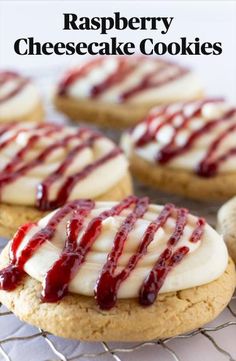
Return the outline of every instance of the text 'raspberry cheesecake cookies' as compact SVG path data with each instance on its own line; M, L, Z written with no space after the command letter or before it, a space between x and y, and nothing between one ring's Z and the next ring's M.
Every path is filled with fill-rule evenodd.
M0 125L0 200L0 235L5 236L12 235L21 223L41 218L47 212L63 205L68 201L79 198L86 198L112 200L119 200L132 193L131 181L128 169L128 163L122 151L111 141L99 133L87 128L76 128L46 123L37 124L33 123L12 123L5 125Z
M229 198L236 194L236 108L229 105L222 99L204 99L197 101L192 101L184 103L176 103L171 105L153 108L145 119L132 129L124 134L121 142L130 160L132 172L146 183L162 190L200 200L220 200Z
M159 58L155 58L136 56L130 57L100 57L85 64L73 69L66 74L58 86L55 101L56 108L63 112L73 120L80 120L89 121L101 126L108 127L122 128L131 126L144 117L149 109L154 105L170 103L175 101L193 99L201 97L203 92L199 81L196 75L188 69L171 62L165 61Z
M131 341L170 337L199 327L215 318L230 301L235 285L235 271L233 263L229 258L226 247L221 236L201 218L194 217L184 208L176 208L172 203L161 206L150 204L147 197L138 198L134 196L130 196L119 202L95 202L91 200L76 200L51 213L36 223L28 223L20 227L1 255L0 288L0 301L23 320L60 336L91 341Z
M0 71L0 123L6 122L19 121L42 121L44 112L42 103L40 95L38 90L31 80L15 72L7 71Z

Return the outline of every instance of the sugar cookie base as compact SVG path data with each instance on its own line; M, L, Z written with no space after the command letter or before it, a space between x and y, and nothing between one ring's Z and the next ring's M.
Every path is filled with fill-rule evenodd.
M171 169L166 167L151 163L134 154L130 158L131 172L144 183L161 190L174 194L180 195L185 197L208 202L209 201L217 201L226 200L236 194L236 173L221 174L208 178L200 177L192 172L186 171L179 169Z
M75 99L71 97L55 96L54 103L57 109L66 115L72 120L77 121L86 121L102 127L109 128L123 129L131 126L143 119L152 107L164 104L157 101L144 104L136 103L125 103L121 104L109 103L105 103L89 99ZM195 94L194 100L202 97L204 93L200 92ZM174 102L177 99L169 99L168 103Z
M93 297L88 297L72 294L67 295L64 299L56 303L44 303L40 302L41 283L27 276L18 288L10 292L0 291L0 301L22 320L50 332L54 335L86 341L144 341L175 336L200 327L216 318L229 302L235 288L235 268L233 263L230 259L228 266L223 275L213 282L200 286L176 292L160 294L156 302L151 307L141 307L135 299L118 300L117 305L109 311L103 311L98 308ZM8 264L7 246L1 256L1 266Z
M0 115L0 124L3 123L8 123L13 121L16 122L29 122L27 121L43 122L44 120L44 111L43 106L41 102L39 102L31 111L23 115L16 117L9 118L5 118Z

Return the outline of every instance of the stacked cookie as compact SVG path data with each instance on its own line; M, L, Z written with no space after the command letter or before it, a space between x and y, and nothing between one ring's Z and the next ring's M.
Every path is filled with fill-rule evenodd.
M132 194L131 173L146 184L164 191L206 201L225 199L235 194L235 162L236 110L220 98L203 98L203 90L196 76L189 70L176 64L154 58L136 57L101 57L69 72L58 85L55 97L55 106L73 120L90 122L112 128L130 127L121 138L122 149L100 132L83 126L76 127L37 122L25 112L25 119L33 122L20 121L24 105L27 110L34 104L18 100L27 92L28 80L9 72L2 73L0 80L0 96L5 104L15 101L15 105L20 104L18 117L14 112L0 127L0 231L1 235L12 238L3 251L0 260L0 300L20 318L60 336L91 341L99 340L132 341L171 337L201 326L215 318L228 303L236 286L235 268L222 237L202 218L191 215L186 208L178 208L170 203L161 206L152 204L147 196L138 197ZM233 241L227 234L231 232L224 219L229 210L220 211L219 220L230 246Z

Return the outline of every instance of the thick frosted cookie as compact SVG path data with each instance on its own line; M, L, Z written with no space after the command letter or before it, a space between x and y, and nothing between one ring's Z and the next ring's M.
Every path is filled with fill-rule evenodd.
M44 112L40 95L37 88L29 79L22 76L14 72L6 71L0 71L0 122L25 121L42 121Z
M27 223L21 227L1 255L0 288L0 301L23 320L60 336L92 341L99 340L130 341L169 337L200 327L215 318L229 302L235 287L235 270L233 262L229 260L226 247L221 236L207 224L204 219L192 216L187 209L177 208L171 204L160 206L150 204L147 197L140 198L129 196L119 203L115 202L96 202L89 200L75 200L48 215L37 223Z
M132 172L144 182L162 190L200 200L222 200L232 197L236 192L236 110L221 99L203 99L203 100L180 103L154 108L144 120L123 135L121 143L130 160Z
M106 127L122 128L131 126L144 117L149 109L154 105L170 103L175 101L193 99L201 97L203 93L202 88L195 74L185 68L173 63L156 58L132 56L134 57L100 57L72 70L66 74L58 87L55 99L55 104L58 109L74 120L81 120L88 121Z
M27 221L33 221L42 217L48 211L64 205L67 201L79 198L86 198L112 200L119 200L133 192L128 167L128 163L122 151L110 140L101 134L87 128L77 128L46 123L39 124L33 123L12 123L10 124L0 125L0 192L1 196L0 209L0 235L8 237L13 235L18 226Z
M236 264L236 197L234 197L226 203L221 207L218 213L218 229L220 233L222 233L224 239L227 245L230 255Z

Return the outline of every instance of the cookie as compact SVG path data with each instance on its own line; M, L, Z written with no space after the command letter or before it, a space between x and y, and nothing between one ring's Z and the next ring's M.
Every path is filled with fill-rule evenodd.
M228 105L224 100L215 98L211 99L205 99L198 101L193 101L154 108L144 120L123 135L121 144L130 161L132 173L144 182L161 190L191 198L204 201L214 200L215 201L228 199L236 193L236 149L235 145L236 135L236 109Z
M29 223L20 227L18 231L1 254L0 289L0 301L24 321L42 328L59 336L88 341L140 341L170 337L195 329L214 319L224 308L230 300L236 284L235 269L233 263L228 257L227 249L221 236L206 223L204 219L193 216L184 208L176 208L172 203L161 206L150 204L147 197L130 196L119 202L95 202L91 200L76 200L68 203L61 208L35 223Z
M236 197L234 197L226 203L221 207L218 213L218 224L217 226L220 233L222 233L224 239L227 245L230 255L236 264Z
M19 225L27 221L33 221L40 218L48 211L59 207L71 199L83 198L114 200L120 200L125 196L132 193L132 184L128 168L128 163L122 151L110 140L98 132L85 128L77 128L46 123L39 124L33 123L12 123L0 126L0 187L1 191L0 214L0 226L1 236L9 237L15 232Z
M16 231L19 226L27 222L33 222L38 220L48 213L47 211L43 212L35 207L4 204L0 204L0 236L8 239L12 237ZM95 198L97 200L112 200L116 201L122 199L127 195L133 193L132 185L132 181L131 177L128 172L113 188L109 190L105 193Z
M114 128L124 128L133 125L145 116L150 108L158 104L164 104L176 101L194 99L200 98L203 94L202 87L196 75L188 69L173 63L156 58L132 56L134 57L100 57L70 71L66 74L60 83L57 88L55 99L55 105L57 109L65 114L74 121L87 121L103 127Z
M43 120L44 112L42 103L40 95L37 88L28 78L24 77L17 73L9 71L0 71L0 123L6 123L14 121L19 122L24 121L37 121L41 122Z

